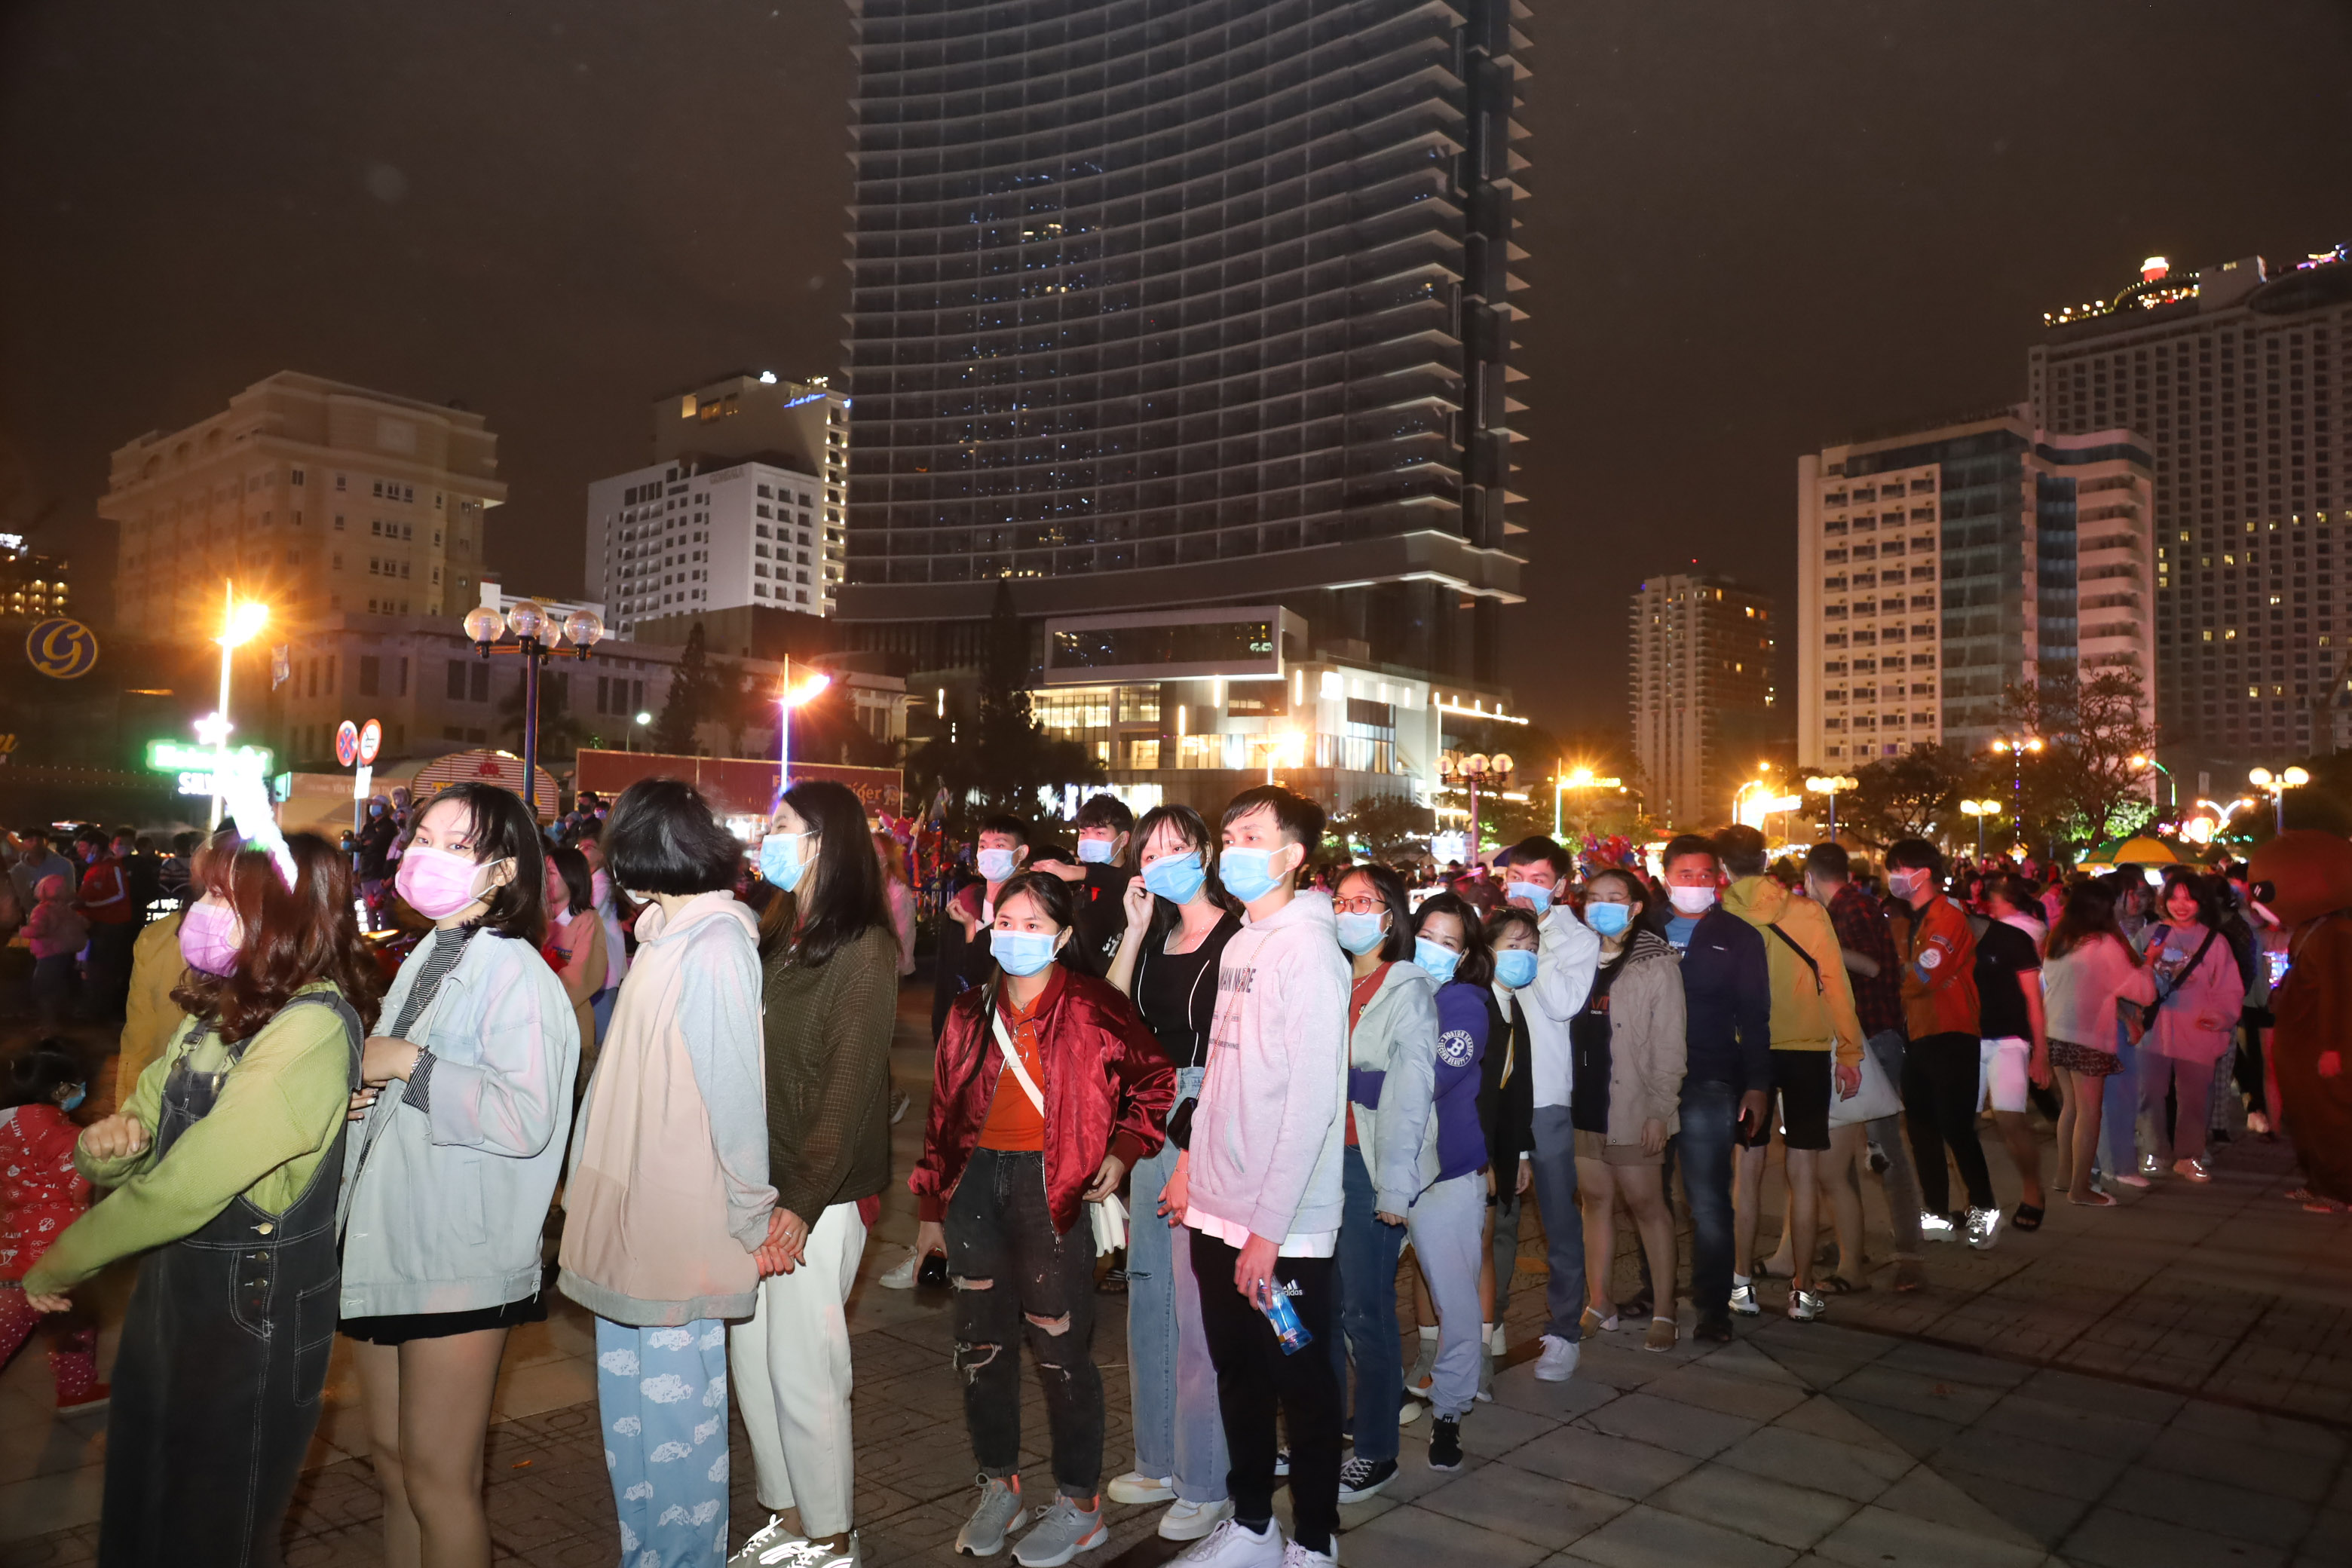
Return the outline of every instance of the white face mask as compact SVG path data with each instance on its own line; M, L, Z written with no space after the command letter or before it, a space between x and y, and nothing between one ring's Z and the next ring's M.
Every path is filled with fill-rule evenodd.
M1693 887L1675 885L1668 889L1670 900L1680 914L1692 917L1702 915L1714 906L1717 898L1717 890L1712 887Z

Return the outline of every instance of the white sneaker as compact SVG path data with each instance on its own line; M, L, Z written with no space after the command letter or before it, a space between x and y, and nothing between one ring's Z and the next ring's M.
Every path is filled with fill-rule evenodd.
M796 1554L787 1557L769 1556L761 1561L771 1568L862 1568L862 1553L858 1536L853 1531L846 1548L835 1548L805 1541L799 1542L787 1550Z
M1229 1500L1198 1504L1180 1498L1161 1515L1156 1532L1163 1539L1184 1542L1201 1540L1232 1517L1234 1505Z
M1108 1482L1105 1489L1111 1500L1127 1505L1158 1505L1171 1501L1176 1496L1171 1478L1152 1478L1137 1471L1130 1471Z
M1565 1383L1572 1377L1580 1358L1580 1344L1547 1333L1542 1337L1540 1352L1534 1373L1536 1380L1549 1383Z
M1948 1215L1922 1210L1920 1216L1920 1224L1923 1239L1931 1242L1950 1242L1958 1230Z
M807 1542L785 1530L780 1516L772 1513L767 1523L751 1536L740 1549L727 1560L729 1568L772 1568L796 1555Z
M1989 1208L1973 1207L1969 1211L1966 1228L1969 1246L1976 1250L1990 1250L1995 1244L2004 1212L1996 1206Z
M1177 1561L1195 1568L1284 1568L1286 1545L1278 1525L1270 1521L1263 1533L1250 1531L1234 1520L1226 1519L1207 1536L1187 1550Z
M883 1288L898 1290L913 1289L921 1260L920 1255L916 1248L908 1247L904 1260L880 1275L878 1282Z
M1282 1568L1337 1568L1336 1536L1333 1551L1328 1552L1313 1552L1294 1542L1287 1542L1281 1561Z

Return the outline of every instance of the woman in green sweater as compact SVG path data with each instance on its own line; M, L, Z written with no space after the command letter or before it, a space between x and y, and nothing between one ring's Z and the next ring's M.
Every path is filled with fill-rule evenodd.
M307 833L284 842L282 861L256 847L223 858L183 923L180 943L189 969L172 998L188 1014L118 1113L88 1128L77 1145L77 1165L96 1185L116 1189L66 1231L23 1283L32 1306L62 1310L66 1292L117 1259L143 1252L114 1373L99 1555L110 1567L275 1563L278 1532L315 1426L339 1310L334 1220L346 1112L360 1081L361 1044L375 1016L375 974L356 931L348 858Z
M731 1328L730 1366L755 1464L757 1498L771 1515L736 1556L742 1563L779 1563L792 1542L802 1542L793 1568L819 1568L857 1561L852 1529L851 1356L844 1310L888 1173L890 1043L898 986L899 952L874 842L857 795L837 782L799 782L782 795L760 849L761 875L783 893L771 903L761 931L770 1179L777 1196L769 1237L782 1268L761 1279L755 1315Z

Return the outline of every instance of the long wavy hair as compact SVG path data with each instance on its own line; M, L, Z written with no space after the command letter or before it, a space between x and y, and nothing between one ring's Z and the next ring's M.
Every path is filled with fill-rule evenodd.
M859 797L846 786L832 780L798 782L781 797L817 836L817 856L796 893L778 893L762 915L761 938L763 952L786 948L793 962L816 969L869 929L892 930L881 861Z
M376 1021L381 988L380 973L358 932L353 909L355 894L348 856L317 834L299 833L286 838L299 875L289 890L270 854L251 847L209 856L204 890L226 901L238 915L245 936L233 971L220 977L189 968L171 996L189 1015L214 1024L225 1042L236 1043L257 1034L300 988L320 979L335 984L369 1029Z

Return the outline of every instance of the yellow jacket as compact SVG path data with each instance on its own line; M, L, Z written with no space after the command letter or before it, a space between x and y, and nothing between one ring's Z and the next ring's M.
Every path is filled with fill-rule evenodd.
M144 1068L157 1058L186 1016L170 995L184 976L186 966L176 942L184 913L176 911L147 925L134 941L131 974L115 1079L117 1105L127 1105Z
M1809 899L1796 898L1769 876L1750 876L1733 882L1724 894L1724 909L1760 930L1767 953L1771 994L1770 1043L1773 1049L1835 1050L1839 1064L1859 1068L1864 1038L1839 942L1827 910Z

